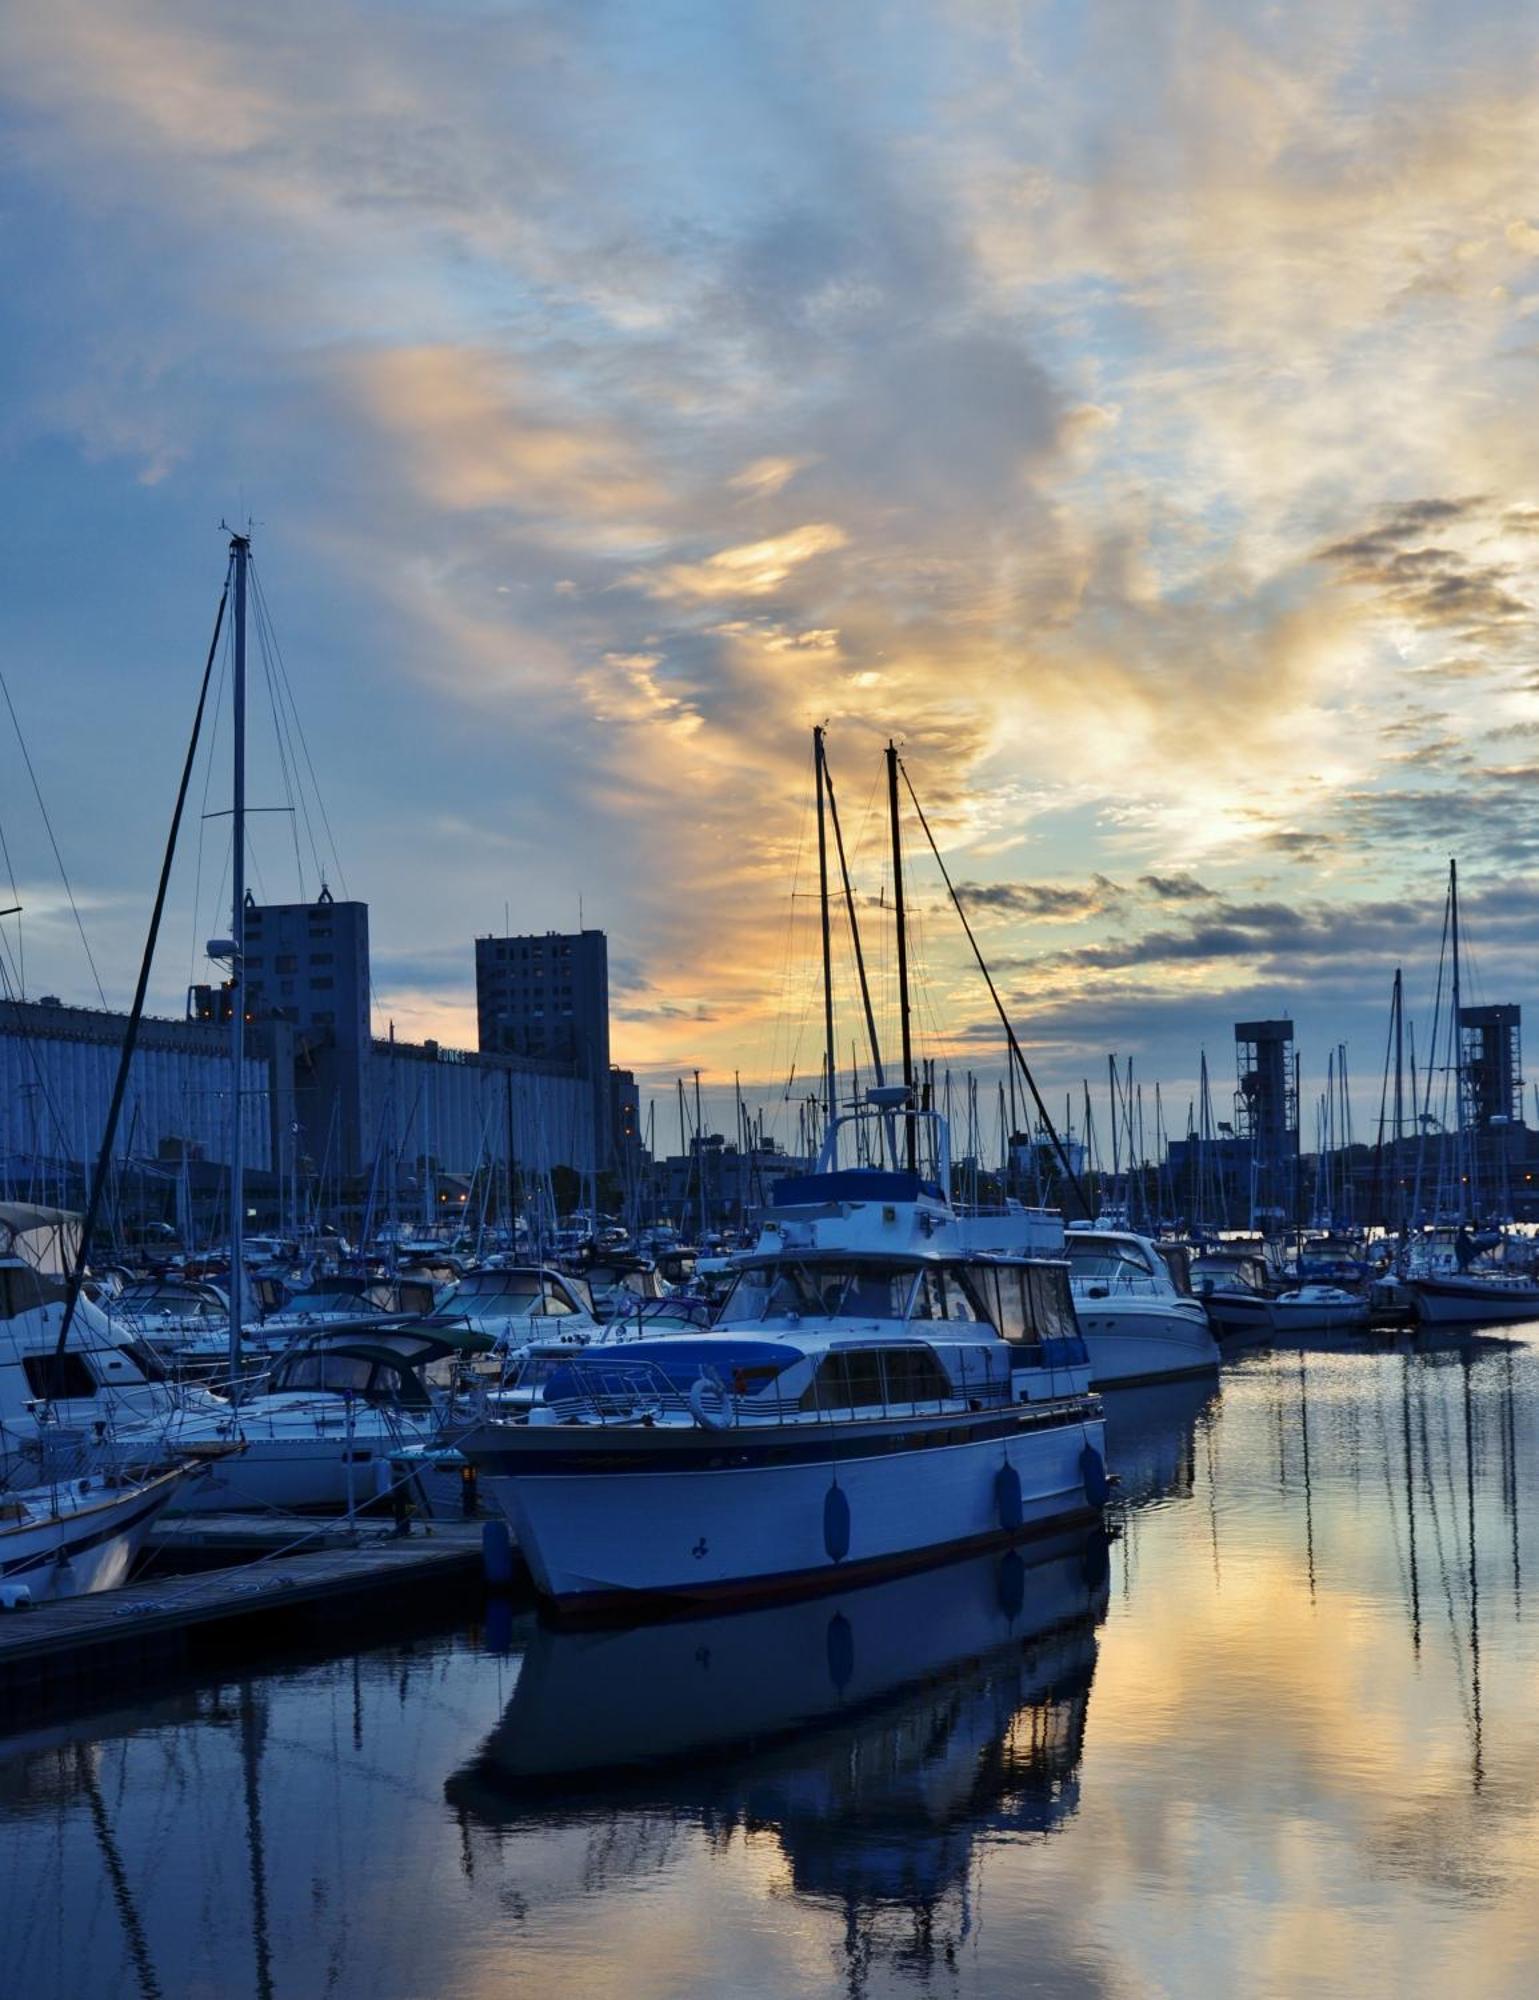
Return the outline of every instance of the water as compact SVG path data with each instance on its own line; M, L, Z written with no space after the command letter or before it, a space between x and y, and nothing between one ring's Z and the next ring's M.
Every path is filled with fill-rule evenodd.
M551 1635L525 1613L320 1661L288 1663L0 1742L0 1920L6 1991L28 1996L412 1996L913 1995L1528 1995L1539 1989L1539 1328L1526 1338L1385 1351L1258 1353L1226 1369L1221 1383L1108 1398L1113 1455L1125 1478L1111 1545L1083 1538L792 1608L607 1635Z

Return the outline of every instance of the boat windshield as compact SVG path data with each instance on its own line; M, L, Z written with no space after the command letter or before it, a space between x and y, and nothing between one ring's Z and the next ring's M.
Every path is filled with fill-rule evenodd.
M316 1281L293 1298L289 1310L296 1312L324 1310L339 1306L351 1308L365 1302L366 1286L357 1278L335 1277L330 1279Z
M1093 1283L1122 1288L1150 1287L1152 1274L1142 1260L1115 1243L1077 1242L1071 1232L1065 1242L1073 1281L1077 1283Z
M495 1304L499 1310L510 1315L530 1314L537 1311L542 1293L541 1279L538 1274L522 1271L488 1270L468 1275L456 1285L446 1304L448 1309L471 1302Z
M741 1271L723 1304L717 1323L724 1326L769 1318L844 1318L905 1320L918 1274L914 1266L872 1261L816 1261L780 1262Z

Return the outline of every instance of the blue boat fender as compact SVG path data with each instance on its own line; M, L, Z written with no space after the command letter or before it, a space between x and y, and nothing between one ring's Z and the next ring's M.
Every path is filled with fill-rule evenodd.
M823 1526L825 1549L831 1561L838 1563L848 1554L851 1537L851 1514L848 1498L836 1484L831 1486L825 1497Z
M1103 1456L1094 1445L1087 1443L1080 1454L1079 1467L1084 1492L1090 1505L1097 1508L1104 1506L1110 1491L1110 1485Z
M1023 1499L1021 1482L1018 1472L1007 1462L998 1471L995 1478L995 1499L1000 1527L1008 1532L1021 1528L1023 1518Z
M512 1540L507 1524L500 1519L488 1519L482 1526L482 1554L485 1582L494 1588L505 1588L512 1582L513 1566Z

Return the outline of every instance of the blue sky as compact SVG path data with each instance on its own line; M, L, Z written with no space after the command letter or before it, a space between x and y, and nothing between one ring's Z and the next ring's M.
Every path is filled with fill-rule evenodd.
M1226 1086L1235 1017L1291 1011L1313 1074L1344 1038L1367 1095L1395 962L1420 1013L1431 992L1447 854L1462 857L1481 996L1530 1002L1539 439L1532 422L1539 294L1539 32L1524 10L1417 6L612 6L56 3L12 22L4 112L0 651L111 1000L126 999L224 556L218 521L248 515L350 891L372 904L379 1009L402 1033L473 1037L470 941L479 929L602 924L612 938L617 1054L659 1080L696 1066L771 1084L818 1062L807 815L810 724L826 719L888 1024L892 1013L883 842L869 803L885 734L897 734L960 880L982 887L981 931L1052 1091L1128 1052L1182 1111L1201 1044ZM93 996L13 740L0 729L0 817L22 886L28 991ZM993 1068L987 1004L938 912L920 909L927 1048ZM184 871L156 986L170 1011L217 922L218 826ZM284 824L256 834L268 893L294 893ZM254 784L282 790L266 748Z

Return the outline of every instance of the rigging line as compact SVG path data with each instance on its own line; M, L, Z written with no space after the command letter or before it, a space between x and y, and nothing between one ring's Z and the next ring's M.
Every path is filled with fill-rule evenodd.
M78 1302L92 1232L96 1223L113 1156L113 1147L134 1053L185 804L195 764L197 749L229 594L230 575L235 563L231 554L202 678L192 733L185 758L134 997L125 1032L101 1146L93 1172L86 1211L69 1278L64 1311L55 1352L63 1354Z
M24 935L21 920L21 898L9 848L5 836L3 821L0 821L0 854L3 858L10 886L12 904L17 905L17 971L19 991L25 996Z
M254 577L255 594L271 633L279 676L287 695L306 768L332 858L336 865L338 878L345 899L349 898L347 880L309 750L307 739L287 671L275 626L266 607L265 594L259 577Z
M284 699L285 685L276 669L281 663L281 655L264 599L255 599L257 635L271 700L280 765L291 810L303 819L306 841L311 852L317 884L325 880L325 870L321 862L294 743L297 714L292 725L289 716L292 696L287 706ZM298 820L292 826L301 901L305 896L299 844Z
M80 915L28 748L10 693L4 672L0 669L0 691L10 716L60 875L103 1010L108 1010L108 1004Z
M904 762L900 757L898 763L916 813L987 986L1006 1034L1011 1054L1018 1064L1058 1160L1067 1185L1072 1190L1086 1220L1094 1220L1094 1211L1038 1089L1034 1076L1025 1058L977 942L971 926L914 789Z
M258 645L273 722L275 745L281 781L291 826L299 899L302 903L305 898L298 820L304 811L302 798L296 810L294 776L290 768L290 752L286 737L285 721L280 708L270 652L265 642L263 622L258 608L256 623Z

